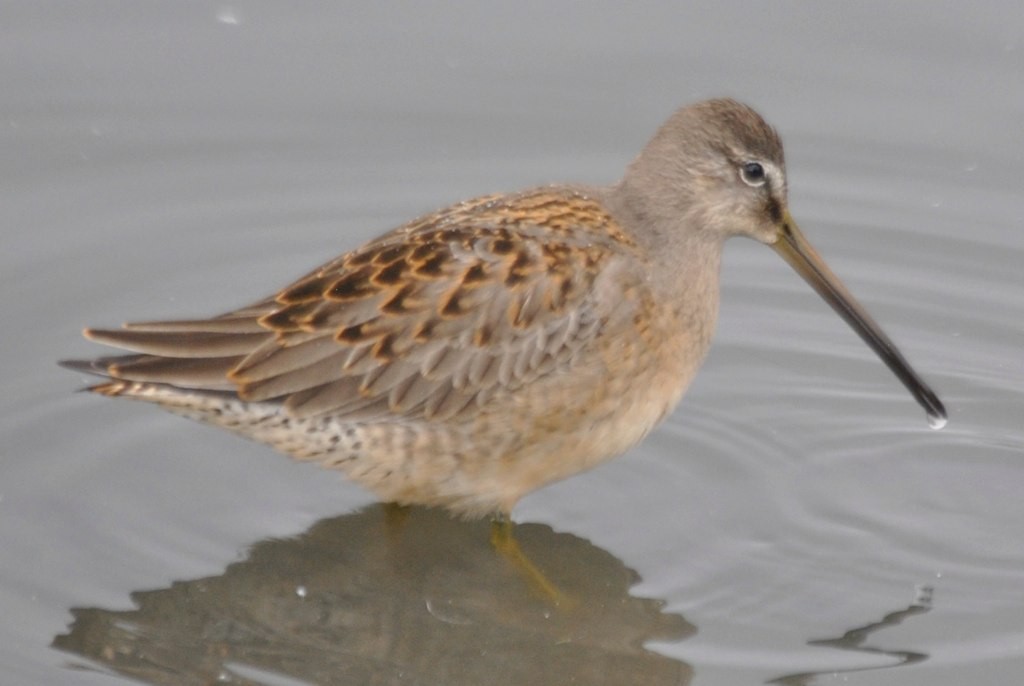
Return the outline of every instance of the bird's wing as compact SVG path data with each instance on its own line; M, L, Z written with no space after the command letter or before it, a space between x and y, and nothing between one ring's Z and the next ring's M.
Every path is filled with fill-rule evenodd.
M454 206L406 225L323 266L264 301L213 319L129 324L119 330L87 330L90 339L132 350L140 354L96 360L93 369L112 378L165 384L198 391L235 393L246 401L280 401L293 416L315 416L331 413L355 419L398 415L439 419L473 411L499 392L510 391L570 364L578 351L597 336L601 325L595 279L630 243L601 205L579 193L544 189L514 196L492 196Z

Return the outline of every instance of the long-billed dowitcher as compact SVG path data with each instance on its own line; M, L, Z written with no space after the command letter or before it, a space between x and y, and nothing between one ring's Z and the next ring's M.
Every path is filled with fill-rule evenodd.
M469 200L417 219L325 264L268 299L210 319L128 324L118 330L86 329L86 337L136 353L67 364L109 377L93 392L153 402L177 414L216 425L270 445L290 455L339 469L386 500L406 504L440 505L467 516L509 512L525 493L613 458L639 441L676 406L705 356L717 319L721 246L729 236L748 236L773 247L873 348L936 422L946 417L940 401L807 242L788 212L783 149L778 135L751 107L721 98L677 110L630 165L622 181L609 187L554 186Z

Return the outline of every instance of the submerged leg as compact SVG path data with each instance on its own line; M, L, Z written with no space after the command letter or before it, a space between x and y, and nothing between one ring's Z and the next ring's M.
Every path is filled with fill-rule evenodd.
M563 593L529 558L522 550L514 536L514 525L507 516L500 514L491 521L491 543L496 550L512 563L515 568L523 575L530 586L541 595L552 602L557 606L565 608L572 607L575 603L572 598Z

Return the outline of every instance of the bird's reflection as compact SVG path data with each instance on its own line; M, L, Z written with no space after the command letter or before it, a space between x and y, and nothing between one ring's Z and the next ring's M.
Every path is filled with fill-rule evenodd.
M136 610L118 611L95 608L74 609L70 631L54 638L54 647L86 658L94 665L150 684L264 683L399 684L688 684L693 673L689 665L644 649L646 641L680 641L695 631L680 615L663 612L663 601L633 597L628 591L640 578L617 558L582 539L539 524L517 525L512 532L523 552L572 603L553 604L490 544L488 524L457 521L440 512L413 508L399 517L377 504L353 514L323 520L295 539L263 541L253 546L246 560L230 565L220 576L171 584L170 588L133 593Z
M864 645L866 640L873 632L896 625L913 616L926 613L931 609L932 591L931 586L920 586L914 602L905 608L888 613L881 620L848 630L840 636L833 638L808 641L808 645L879 655L893 659L891 663L877 666L837 669L830 669L824 672L804 672L787 675L773 679L765 683L786 686L807 686L823 675L835 675L905 666L921 662L927 659L928 655L920 652Z

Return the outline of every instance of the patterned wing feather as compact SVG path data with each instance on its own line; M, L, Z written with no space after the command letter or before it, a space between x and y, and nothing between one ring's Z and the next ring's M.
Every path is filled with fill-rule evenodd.
M195 391L234 391L245 401L280 401L296 417L332 413L356 419L397 415L441 419L477 409L496 393L513 390L570 362L577 351L595 337L601 324L596 315L594 281L615 253L631 245L597 203L576 192L540 190L513 196L494 196L467 202L418 220L328 263L265 301L209 320L130 324L119 330L86 330L91 339L135 351L139 354L99 360L93 366L112 378L165 384Z

